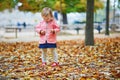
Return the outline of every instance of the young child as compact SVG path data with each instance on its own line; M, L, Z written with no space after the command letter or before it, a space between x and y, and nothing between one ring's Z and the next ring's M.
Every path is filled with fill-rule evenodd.
M51 8L47 7L43 8L43 10L41 11L41 15L43 19L43 21L42 21L37 25L35 29L36 29L36 31L39 35L40 36L39 47L41 49L42 53L42 66L45 66L46 64L47 50L48 48L51 49L52 53L53 53L53 57L54 61L52 65L50 66L54 66L52 67L60 65L58 63L58 55L56 51L56 46L57 48L56 43L56 35L58 31L59 33L60 29L58 25L57 25L52 14L52 12Z

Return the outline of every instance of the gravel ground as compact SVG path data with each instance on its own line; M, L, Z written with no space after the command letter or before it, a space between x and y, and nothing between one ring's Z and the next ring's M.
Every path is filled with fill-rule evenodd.
M0 42L3 42L1 41L6 42L22 42L35 41L39 41L39 37L38 37L37 33L36 33L33 31L22 31L17 33L17 39L15 36L16 35L13 31L13 33L8 33L0 31ZM61 40L71 40L74 39L72 40L77 39L85 39L85 35L83 30L81 30L79 31L79 35L76 34L78 33L74 30L63 30L65 31L61 31L59 35L58 33L57 39L58 41ZM107 36L104 34L98 34L96 30L95 29L94 34L95 38L107 38L105 37L111 38L116 37L120 37L120 33L111 33L109 34L111 35Z

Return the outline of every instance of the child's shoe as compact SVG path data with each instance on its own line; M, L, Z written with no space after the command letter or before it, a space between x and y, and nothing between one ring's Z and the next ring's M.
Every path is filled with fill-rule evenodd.
M51 66L54 67L59 66L59 63L58 62L54 62L54 64L53 62Z
M44 62L43 61L42 66L45 66L46 64L46 62Z

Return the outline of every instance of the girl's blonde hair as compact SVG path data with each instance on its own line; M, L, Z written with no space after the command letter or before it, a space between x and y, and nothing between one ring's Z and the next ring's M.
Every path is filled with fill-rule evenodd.
M52 13L52 9L48 7L46 7L42 9L41 14L42 16L46 16L50 14L51 16L52 17L53 17Z

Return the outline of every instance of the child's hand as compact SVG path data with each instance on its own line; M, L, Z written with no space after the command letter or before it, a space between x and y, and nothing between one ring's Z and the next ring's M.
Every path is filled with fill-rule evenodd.
M51 33L55 34L55 29L54 31L52 28Z
M45 31L42 31L41 29L40 34L41 35L45 35Z

